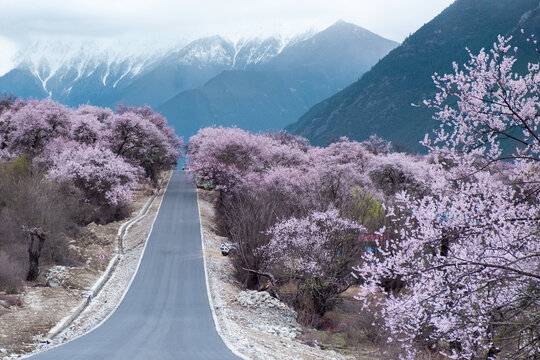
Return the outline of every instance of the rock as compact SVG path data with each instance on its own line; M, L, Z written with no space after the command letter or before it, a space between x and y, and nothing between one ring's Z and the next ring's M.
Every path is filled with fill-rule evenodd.
M68 274L69 270L66 266L57 265L52 267L47 271L45 272L45 276L49 283L50 283L51 287L62 287L62 283Z
M287 305L272 297L266 292L259 292L250 290L248 291L243 291L239 293L236 300L243 306L256 308L260 307L267 308L276 308L285 310L289 310Z
M295 338L299 331L298 329L293 327L289 328L281 326L271 325L262 325L257 329L259 330L266 333L282 337L283 338L291 339Z

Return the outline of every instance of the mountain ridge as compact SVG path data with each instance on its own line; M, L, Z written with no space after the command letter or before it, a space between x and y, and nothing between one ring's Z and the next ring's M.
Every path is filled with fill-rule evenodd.
M74 50L57 45L57 57L52 56L48 62L37 56L29 57L31 61L21 62L20 68L0 77L0 90L19 89L15 94L38 98L49 97L71 106L89 103L93 105L113 107L117 104L137 106L149 105L161 111L180 134L191 135L200 126L216 124L241 126L254 131L279 130L296 119L314 104L341 89L359 77L398 44L356 25L340 21L325 29L292 37L245 38L233 41L218 35L198 39L171 49L136 56L118 54L106 48L93 57L91 45Z
M393 50L358 80L339 92L315 105L295 122L286 127L288 131L308 138L313 144L324 145L341 136L347 136L355 140L364 140L375 134L394 142L403 144L415 151L424 150L418 142L438 124L432 119L433 111L424 107L412 107L411 103L417 104L434 95L436 90L431 78L434 72L447 73L452 71L452 61L463 64L467 59L466 46L474 53L483 48L490 48L498 34L515 35L514 41L521 48L518 57L522 54L524 59L531 58L532 54L525 43L523 37L516 34L518 26L527 12L531 11L529 18L524 20L527 33L539 33L538 0L457 0L440 14L406 39L401 45ZM522 60L518 67L524 68Z
M298 35L289 39L276 36L266 38L254 37L233 41L217 35L196 39L188 43L146 51L125 53L124 48L116 49L90 42L74 45L55 41L48 43L36 42L20 52L16 58L16 64L13 69L0 78L0 90L7 91L18 86L6 80L21 76L21 72L27 72L24 77L34 76L41 84L42 89L30 91L30 96L38 98L49 97L75 107L82 102L83 93L73 96L69 94L78 88L89 92L88 98L97 105L107 105L105 98L111 96L117 101L124 100L122 95L114 94L116 87L121 89L131 85L139 79L161 67L172 69L171 77L184 76L186 71L179 73L173 68L184 67L196 72L202 68L206 69L215 68L200 77L195 76L194 83L186 82L186 88L172 86L174 93L203 84L221 71L245 67L262 62L279 54L282 49L300 39L304 35ZM138 101L127 96L126 101Z

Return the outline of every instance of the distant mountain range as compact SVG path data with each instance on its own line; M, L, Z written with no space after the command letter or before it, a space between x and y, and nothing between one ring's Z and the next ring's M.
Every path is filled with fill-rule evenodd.
M18 65L10 72L0 78L0 90L9 91L16 88L15 95L38 98L49 97L72 106L89 102L93 104L110 106L120 103L135 105L146 104L156 106L164 102L181 91L199 86L224 70L243 69L252 65L266 62L277 55L284 47L293 45L298 39L293 39L286 42L277 38L263 39L254 39L234 43L219 36L214 36L196 40L184 46L175 47L159 52L152 52L145 54L124 54L121 49L101 48L92 43L86 43L77 48L63 43L38 43L19 55Z
M74 49L63 44L38 44L20 56L17 67L0 78L0 92L7 92L23 97L43 98L49 97L71 106L89 103L94 105L114 107L118 104L139 105L148 104L162 112L180 135L190 136L202 125L235 125L257 131L282 128L294 121L314 104L338 91L357 79L398 44L370 32L358 26L340 21L327 29L317 33L309 33L287 40L277 37L243 40L235 42L216 36L199 39L186 45L147 55L125 55L113 49L95 50L90 43Z
M540 5L538 0L456 0L451 6L408 38L357 81L336 94L315 105L295 123L287 127L290 132L307 137L314 144L324 145L341 136L346 136L356 140L363 140L374 134L417 151L424 150L418 142L438 124L432 119L433 111L424 107L412 107L412 103L419 104L425 99L433 96L436 89L431 78L435 72L440 74L452 72L452 60L462 64L467 60L466 46L475 54L483 47L490 49L498 35L513 36L512 45L519 47L517 68L524 71L527 61L539 62L539 57L531 43L527 43L520 30L524 29L526 34L540 35Z

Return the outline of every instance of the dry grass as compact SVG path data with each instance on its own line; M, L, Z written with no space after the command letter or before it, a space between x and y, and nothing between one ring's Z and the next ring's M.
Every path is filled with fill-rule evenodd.
M0 288L11 294L17 293L21 291L23 287L23 284L22 280L24 275L25 270L20 262L14 260L10 255L3 251L0 251Z
M357 359L382 359L385 346L382 342L380 327L377 326L377 322L371 314L360 309L362 305L358 300L354 299L357 289L351 288L340 296L340 301L333 310L328 312L323 316L321 330L312 329L304 331L301 337L302 341L313 346L317 345L325 349L332 349L344 354L353 356Z

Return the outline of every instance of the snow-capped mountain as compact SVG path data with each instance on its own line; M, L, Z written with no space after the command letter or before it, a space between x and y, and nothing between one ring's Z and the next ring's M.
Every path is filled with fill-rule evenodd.
M159 95L150 98L149 105L157 105L183 90L199 86L224 70L242 69L266 63L299 38L289 40L279 37L242 39L234 42L218 35L195 40L185 45L136 53L126 51L115 46L107 47L90 42L75 46L58 42L33 44L18 55L16 68L0 79L1 90L9 92L13 88L17 88L13 82L24 78L28 81L33 78L32 85L21 96L30 96L38 98L49 97L70 105L90 102L105 106L120 101L135 103L140 100L136 93L143 89L156 91L155 87L160 86Z
M343 22L339 22L325 30L285 42L274 39L253 42L247 41L236 48L236 55L233 62L233 70L222 72L203 85L179 93L157 108L175 127L179 133L188 136L195 133L199 128L216 124L229 126L233 125L254 131L277 130L295 121L314 104L350 84L368 70L398 44L355 25Z
M93 77L105 87L109 86L116 87L123 78L129 79L134 77L159 58L159 54L152 54L147 56L137 55L127 55L105 49L93 48L92 44L86 43L76 49L64 43L43 44L37 43L35 45L20 54L17 68L28 71L38 79L46 93L52 96L54 91L54 96L69 94L73 85Z

